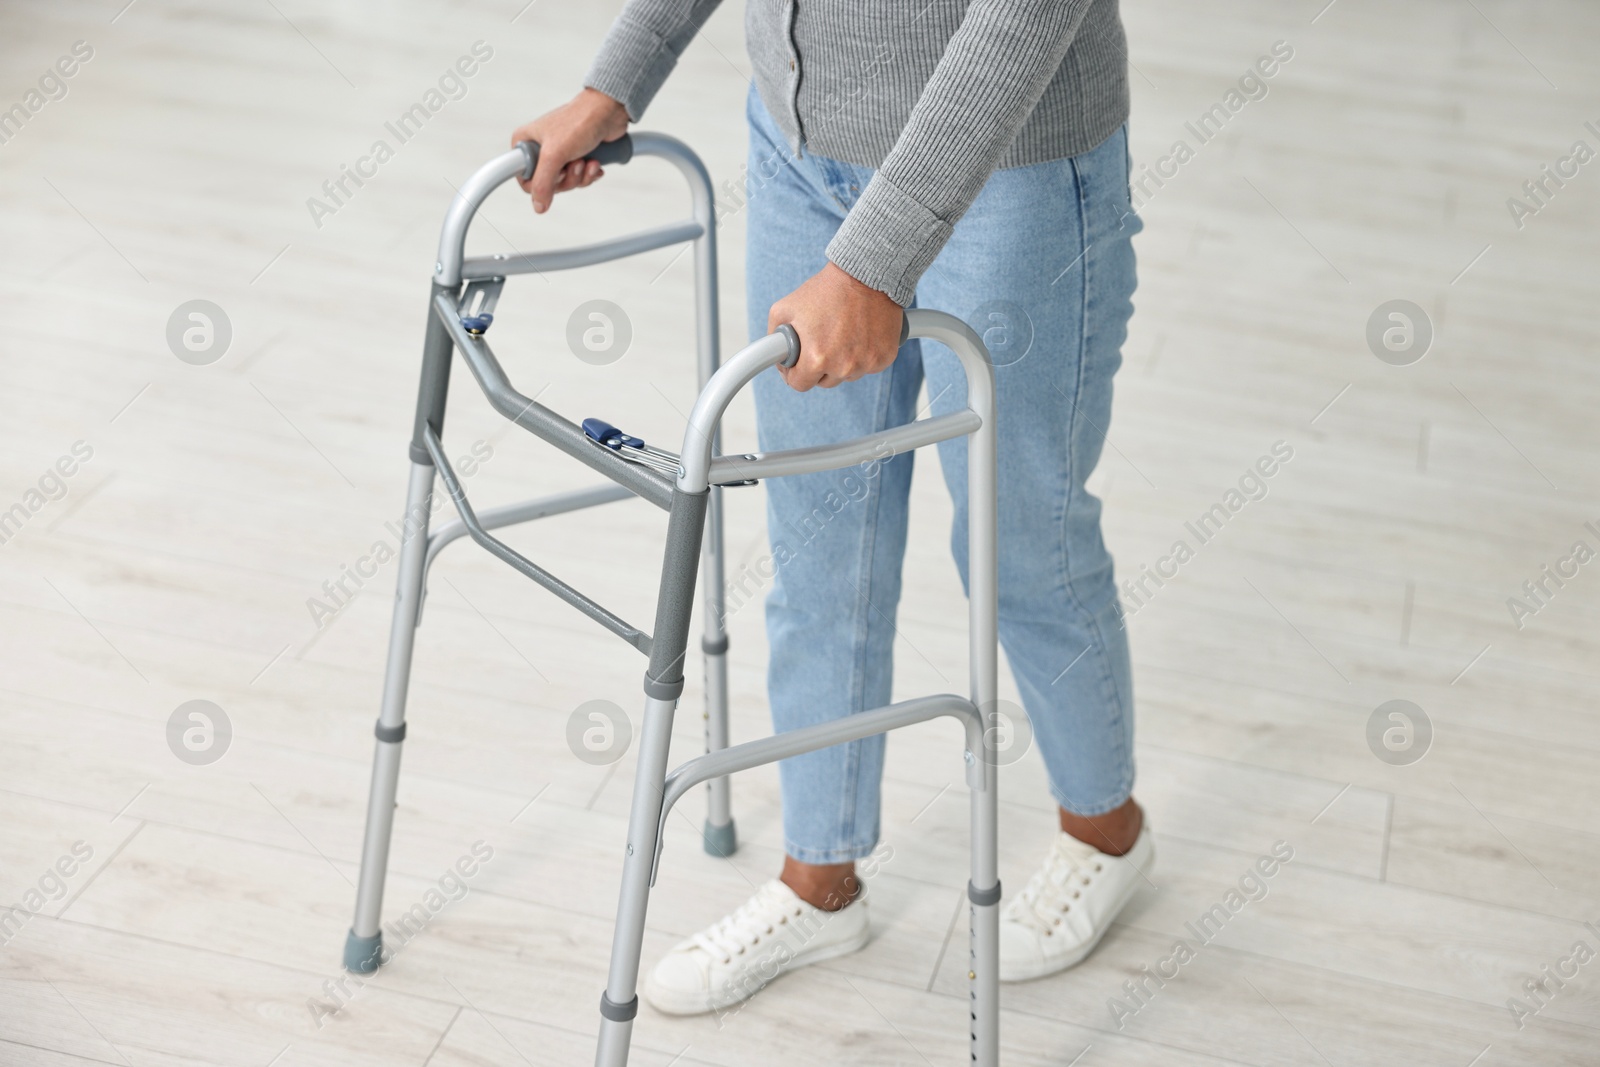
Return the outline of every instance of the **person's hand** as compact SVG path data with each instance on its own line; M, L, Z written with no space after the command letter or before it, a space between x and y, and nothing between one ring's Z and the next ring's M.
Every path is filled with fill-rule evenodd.
M519 180L522 190L531 194L534 211L542 214L550 208L555 193L588 186L604 175L600 164L583 159L602 143L618 139L627 132L628 116L622 103L597 90L586 88L569 102L516 129L511 136L512 145L529 140L537 142L541 148L535 170L531 180Z
M860 282L830 261L823 269L777 303L769 311L768 332L785 323L794 327L801 341L801 354L794 368L779 368L787 384L801 393L817 386L828 388L885 370L897 356L904 310L887 295Z

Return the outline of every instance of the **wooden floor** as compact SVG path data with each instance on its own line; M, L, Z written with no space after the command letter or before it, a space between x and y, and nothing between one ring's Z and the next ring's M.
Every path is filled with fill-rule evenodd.
M510 129L570 92L617 4L479 2L421 5L99 0L7 5L0 34L0 107L10 107L80 40L93 54L0 150L0 511L21 503L27 519L0 552L0 904L16 905L0 948L0 1065L269 1066L582 1064L591 1057L634 760L590 766L567 750L567 716L591 698L638 708L638 657L474 548L442 556L420 635L387 912L422 904L476 841L493 854L378 977L340 990L394 575L391 561L320 628L307 604L368 554L399 515L429 267L451 187L504 145ZM1159 866L1092 959L1064 975L1003 990L1007 1064L1501 1067L1600 1064L1600 965L1573 947L1600 950L1600 563L1583 567L1518 626L1506 601L1582 542L1600 549L1600 372L1594 359L1600 164L1561 164L1579 140L1600 149L1599 9L1577 0L1129 2L1136 164L1154 166L1276 41L1294 50L1254 100L1147 197L1138 301L1098 490L1121 574L1137 578L1278 441L1294 457L1133 616L1141 798L1155 827ZM639 1064L948 1064L964 1058L965 801L955 730L935 724L896 736L890 750L873 942L865 952L788 977L722 1022L640 1013ZM602 414L647 437L675 437L693 397L689 259L663 250L623 264L515 282L502 305L496 345L522 390L573 416ZM697 849L698 797L673 821L646 947L651 957L743 899L781 856L775 774L769 768L735 783L741 852L722 862ZM948 510L933 463L920 467L896 690L905 695L963 687L960 592L945 550ZM648 622L663 521L643 504L617 504L510 536L630 619ZM646 124L692 142L719 181L738 179L743 150L741 5L728 3L693 44ZM677 175L646 161L537 219L508 191L487 205L475 249L549 248L682 215ZM454 457L489 452L467 484L487 504L587 484L583 470L506 431L463 373L454 384L446 447ZM1002 877L1019 887L1052 831L1041 764L1030 754L1004 778ZM1162 987L1127 993L1279 841L1294 858ZM766 731L758 598L732 616L736 739ZM593 368L567 352L567 315L589 298L622 304L635 332L625 359ZM169 315L193 298L216 302L231 322L231 346L209 366L180 362L165 340ZM1421 362L1390 366L1367 346L1367 319L1391 299L1424 308L1435 337ZM168 718L191 699L224 708L234 734L219 763L189 766L168 747ZM1422 760L1397 766L1368 746L1368 720L1391 699L1422 707L1433 736ZM385 130L481 40L493 54L407 143ZM729 494L731 568L756 567L765 548L759 491ZM724 223L724 337L743 343L741 212ZM306 204L382 138L395 153L320 219ZM699 746L699 679L692 675L673 755ZM1522 189L1547 165L1569 175L1534 202ZM725 438L752 441L752 413L741 402ZM1525 990L1545 966L1577 977Z

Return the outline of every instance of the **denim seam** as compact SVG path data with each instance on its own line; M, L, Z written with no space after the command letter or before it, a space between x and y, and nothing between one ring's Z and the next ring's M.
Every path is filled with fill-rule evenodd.
M1125 719L1132 713L1131 693L1118 693L1115 678L1102 657L1102 696L1113 700L1118 713L1116 723L1125 735L1126 731ZM1081 343L1087 354L1090 324L1101 321L1092 306L1095 287L1088 285L1088 276L1090 256L1086 250L1084 257L1084 310ZM1089 239L1092 223L1089 205L1091 198L1085 191L1083 181L1079 178L1079 189L1085 241ZM1107 647L1100 612L1090 613L1094 632L1102 647ZM1109 417L1105 423L1101 454L1109 438ZM1086 360L1079 359L1079 386L1080 390ZM1112 560L1112 596L1116 598L1114 562ZM1074 469L1071 485L1076 488L1078 482ZM1070 452L1075 457L1077 453L1075 449ZM1063 527L1063 539L1067 535ZM1077 174L1077 166L1075 161L1074 170Z
M858 557L858 574L862 575L863 588L859 590L858 610L853 671L852 714L864 709L869 654L869 636L874 608L872 602L873 560L881 515L882 481L875 478L869 488L862 540ZM860 754L866 740L847 744L847 787L842 791L848 799L848 818L841 821L842 837L853 838L860 831L855 822L860 812L857 803L860 785ZM894 369L891 365L887 373L877 376L878 390L876 425L880 427L886 424L894 393L893 382ZM876 841L867 843L868 850L874 845Z
M1090 211L1084 173L1076 157L1070 160L1078 204L1079 236L1084 248L1079 276L1081 317L1077 340L1075 376L1066 429L1066 467L1065 488L1058 521L1063 586L1067 597L1082 619L1088 622L1087 628L1102 651L1108 648L1099 617L1082 603L1072 582L1068 523L1077 487L1075 435L1079 424L1078 407L1082 394L1087 357L1088 324L1092 321L1093 288L1088 281L1091 260ZM1116 709L1115 725L1124 733L1127 710L1119 696L1104 654L1092 657L1097 663L1101 701ZM1066 810L1075 810L1063 801L1063 789L1051 781L1051 791Z
M858 587L858 596L854 609L852 679L849 714L860 710L864 700L869 653L868 634L871 624L871 561L876 539L880 486L870 486L868 498L864 503L868 508L856 560L856 572L865 588ZM839 838L847 842L856 836L859 801L862 740L844 745L843 783L839 799L839 816L835 823L839 831ZM878 423L884 420L883 407L888 404L891 392L880 384L887 375L876 379L880 396ZM799 849L809 855L817 855L817 850ZM803 862L843 862L810 860L795 856ZM842 848L848 852L850 845L845 844Z

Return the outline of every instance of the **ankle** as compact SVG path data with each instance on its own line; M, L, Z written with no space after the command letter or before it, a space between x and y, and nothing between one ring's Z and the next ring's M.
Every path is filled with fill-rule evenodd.
M1064 832L1110 856L1122 856L1133 848L1143 828L1143 811L1131 797L1118 807L1100 815L1082 816L1058 808L1060 828Z
M786 855L780 880L804 902L822 911L839 911L859 896L863 888L855 873L854 862L838 864L806 864Z

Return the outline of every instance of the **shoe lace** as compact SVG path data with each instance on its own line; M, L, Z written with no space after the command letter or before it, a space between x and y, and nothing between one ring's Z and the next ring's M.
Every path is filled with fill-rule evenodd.
M1008 918L1049 936L1062 923L1063 918L1103 866L1101 862L1057 843L1052 846L1041 869L1035 872L1021 892L1007 905Z
M759 943L763 937L774 934L779 926L787 924L792 915L797 917L800 912L764 888L733 912L694 936L691 941L697 947L725 963Z

